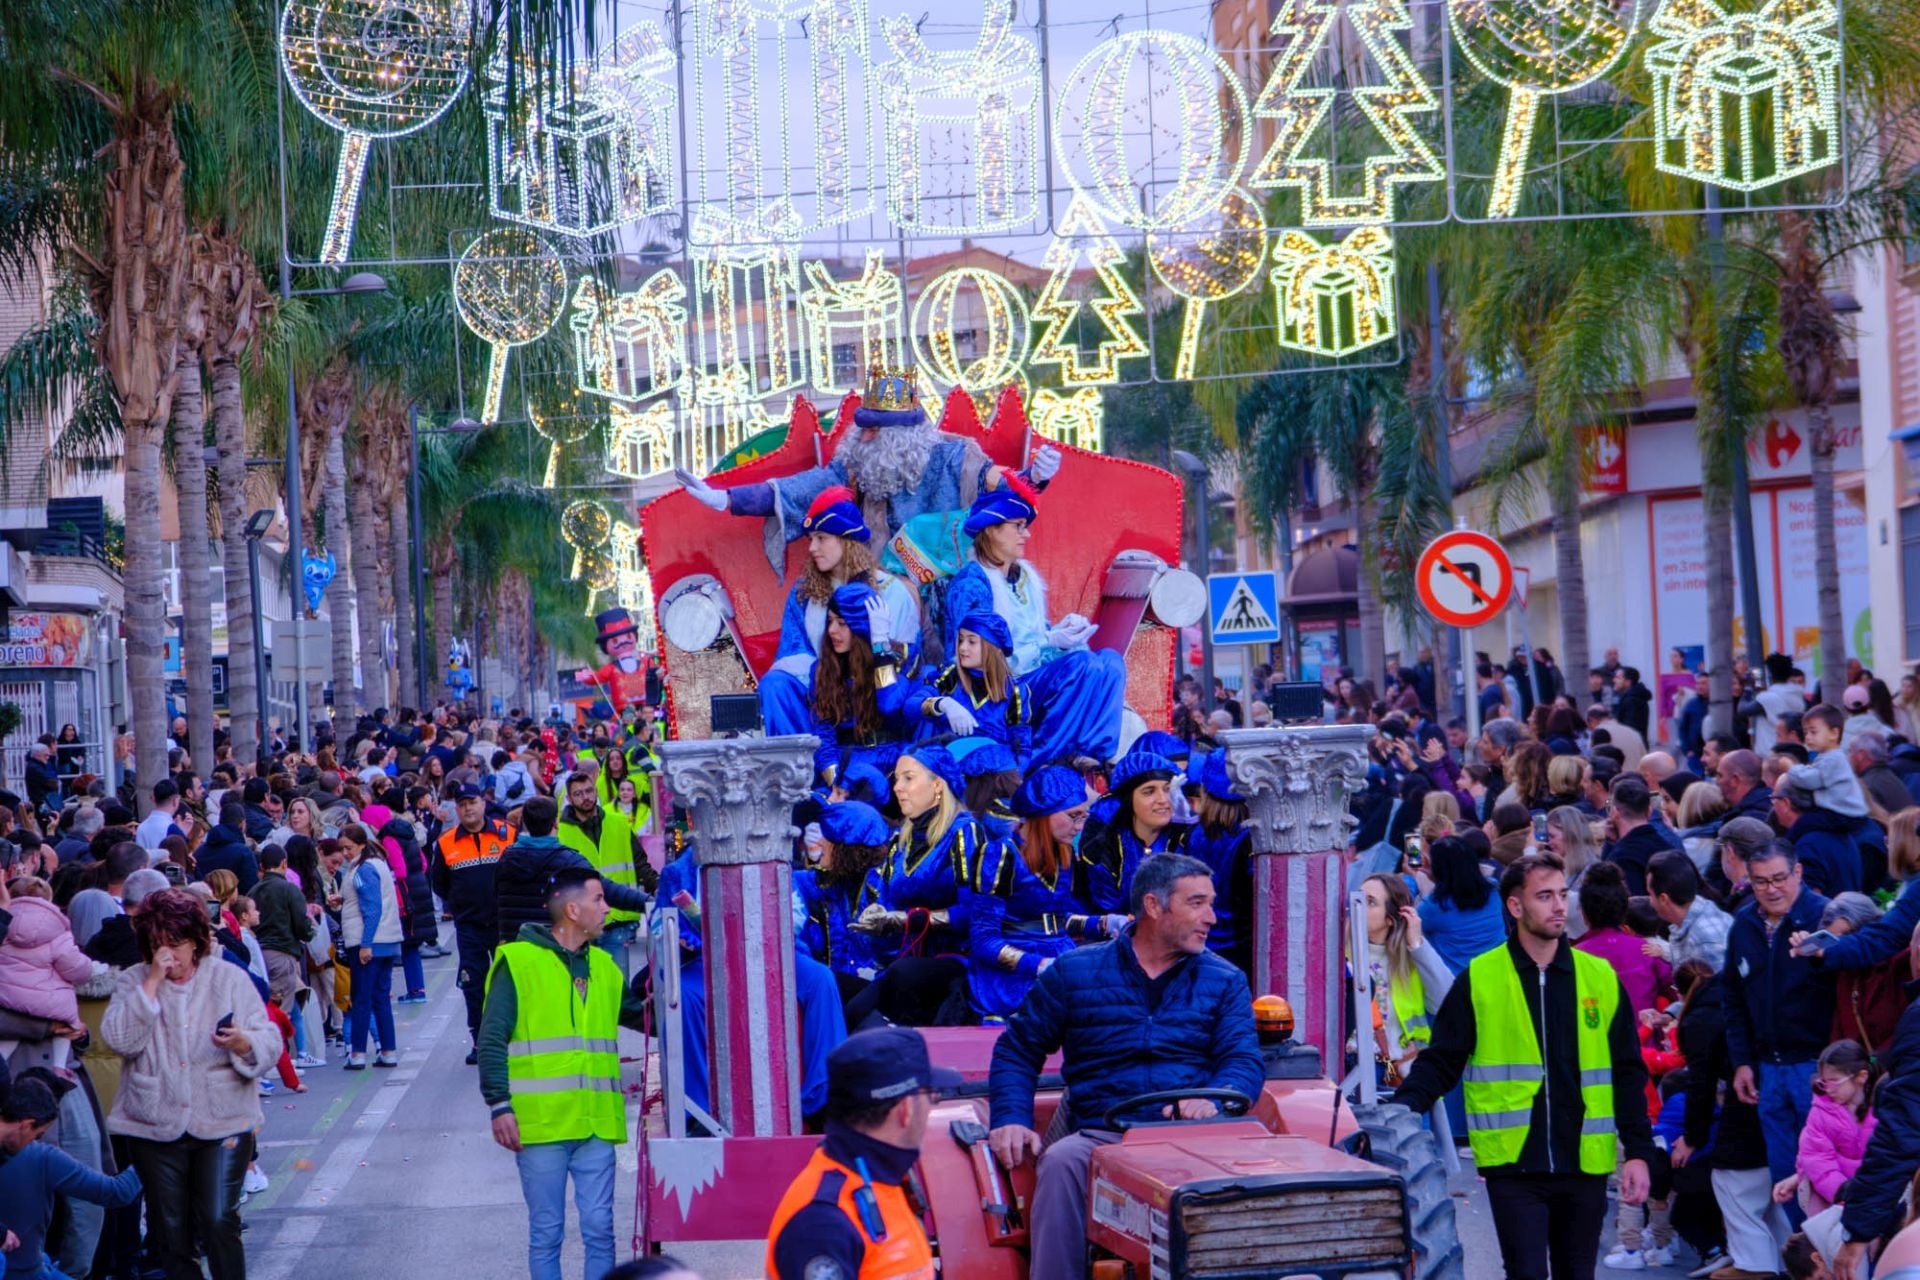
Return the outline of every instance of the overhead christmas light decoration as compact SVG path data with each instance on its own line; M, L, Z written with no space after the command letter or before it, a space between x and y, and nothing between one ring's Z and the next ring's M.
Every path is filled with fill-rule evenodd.
M295 97L320 121L344 135L319 262L332 265L346 261L352 239L359 196L372 141L408 135L433 123L456 100L469 75L472 14L469 0L291 0L282 11L278 42L282 66Z
M481 421L488 425L498 420L509 350L537 340L550 330L566 304L567 278L564 262L546 241L531 231L520 228L499 228L479 236L467 247L455 267L453 292L456 309L467 327L491 347Z
M1192 378L1207 305L1241 293L1257 279L1266 247L1264 216L1259 205L1243 191L1230 190L1209 220L1217 225L1205 232L1188 235L1150 235L1148 257L1158 278L1186 301L1174 377L1183 380Z
M675 415L669 401L661 398L634 410L615 402L610 407L605 465L608 472L636 479L646 479L665 473L675 465ZM687 466L698 474L704 474L706 459L688 460Z
M504 49L488 67L495 84L483 99L488 135L489 194L493 213L500 218L574 236L592 236L631 220L665 211L676 202L673 151L676 93L671 77L675 57L650 19L631 27L576 75L571 99L556 95L552 100L529 88L510 104Z
M972 49L935 52L926 46L915 23L899 15L881 19L883 35L899 61L883 71L889 216L906 231L975 234L1006 230L1032 219L1038 210L1040 73L1038 54L1033 42L1013 33L1014 0L983 0L982 28Z
M1047 325L1033 352L1032 362L1059 365L1061 382L1075 387L1119 382L1121 360L1147 356L1150 351L1132 320L1144 311L1138 296L1119 270L1125 255L1104 227L1090 197L1084 192L1073 196L1042 261L1050 274L1033 309L1033 320ZM1065 298L1065 293L1084 258L1104 296L1084 302ZM1079 343L1077 333L1082 307L1089 309L1106 336L1096 343L1090 360Z
M1512 91L1487 212L1488 218L1509 218L1517 211L1542 96L1566 93L1603 76L1625 54L1638 23L1639 0L1447 0L1452 32L1472 65L1484 75Z
M637 628L640 648L650 651L656 648L653 600L638 527L625 521L614 519L597 503L581 500L569 504L562 514L562 536L575 552L568 578L581 582L589 589L585 613L590 617L601 609L600 595L611 592L616 603L628 609Z
M690 337L693 399L705 429L713 434L717 456L739 445L762 416L756 405L763 397L784 395L806 384L805 361L798 356L801 300L799 266L795 251L783 245L704 244L696 232L692 255L695 319Z
M1001 274L981 267L955 267L935 277L916 298L912 326L916 353L937 388L961 387L973 394L996 392L1011 382L1025 386L1025 364L1031 347L1031 319L1019 290ZM975 305L963 308L963 289L970 285ZM975 349L969 354L961 353L962 333Z
M562 376L536 378L528 393L527 404L528 417L536 432L550 444L541 486L550 489L557 484L561 449L578 444L592 434L602 421L597 403L580 390L571 379Z
M841 394L855 386L872 365L897 366L900 360L903 289L899 276L886 267L882 250L868 247L861 276L847 281L834 280L823 261L806 262L804 272L807 286L801 303L813 387L824 394ZM850 363L836 364L835 347L845 347L851 354Z
M1397 334L1397 301L1392 238L1383 227L1360 227L1336 244L1322 244L1304 231L1290 230L1279 237L1273 247L1274 267L1270 276L1275 291L1279 346L1313 354L1339 358L1390 339Z
M576 551L569 577L575 579L587 578L592 590L609 590L613 583L613 565L603 550L612 530L612 519L602 506L593 501L579 500L571 503L563 510L561 523L563 539ZM590 566L588 556L596 557L596 562Z
M1665 38L1646 49L1646 66L1652 80L1657 168L1729 190L1752 191L1837 163L1840 122L1838 9L1832 0L1774 0L1757 12L1728 12L1713 0L1665 0L1648 24L1651 33Z
M1176 228L1216 205L1244 169L1248 117L1246 93L1237 74L1203 41L1171 31L1149 29L1129 32L1099 45L1075 66L1059 96L1053 126L1057 151L1073 187L1093 198L1103 215L1124 225L1143 230Z
M577 386L590 394L626 401L644 400L677 389L688 372L686 290L677 273L670 268L657 271L637 291L609 294L593 276L584 277L575 289L567 318L575 352Z
M740 230L739 241L784 242L866 216L872 210L872 157L868 11L865 0L715 0L694 6L692 138L713 151L695 165L701 202L712 205ZM796 134L789 122L806 119L811 127ZM794 58L792 49L805 49L805 58ZM770 157L765 144L777 138Z
M1271 75L1253 107L1254 118L1273 121L1275 139L1247 182L1254 189L1298 188L1301 199L1301 221L1308 226L1339 226L1392 221L1399 186L1445 178L1444 165L1416 128L1413 117L1437 111L1437 96L1417 69L1401 38L1413 27L1405 0L1285 0L1271 25L1271 34L1281 40ZM1312 151L1332 135L1325 126L1339 94L1348 93L1386 150L1365 150L1359 159L1360 190L1348 193L1336 178L1333 155ZM1314 68L1343 17L1384 79L1380 84L1341 86L1312 84ZM1356 163L1346 155L1350 144L1343 138L1340 161L1343 168Z
M1035 433L1066 446L1096 452L1101 450L1103 443L1104 404L1101 392L1094 387L1084 387L1066 394L1045 388L1036 391L1029 408L1030 419Z

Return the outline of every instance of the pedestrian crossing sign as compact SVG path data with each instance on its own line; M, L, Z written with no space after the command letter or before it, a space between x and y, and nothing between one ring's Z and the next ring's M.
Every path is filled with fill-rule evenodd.
M1270 572L1213 574L1209 578L1209 613L1211 638L1215 643L1262 644L1279 642L1280 637L1276 574Z

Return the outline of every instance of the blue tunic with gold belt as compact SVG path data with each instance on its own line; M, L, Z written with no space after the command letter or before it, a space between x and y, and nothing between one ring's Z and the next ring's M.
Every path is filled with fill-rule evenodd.
M1130 823L1103 831L1090 840L1083 839L1076 875L1078 895L1097 913L1125 913L1129 911L1131 883L1140 862L1153 854L1183 851L1196 826L1190 823L1172 823L1155 838L1151 845L1142 845Z
M1016 841L997 840L981 863L977 884L961 894L968 921L967 978L971 1005L985 1022L1000 1022L1018 1007L1037 978L1041 963L1071 950L1082 937L1101 937L1101 922L1072 893L1074 873L1071 860L1049 878L1032 870Z
M870 977L878 967L871 937L848 928L857 913L862 886L859 882L836 880L818 869L804 869L793 872L793 891L801 902L805 917L801 941L813 958L838 972Z
M869 874L858 901L859 911L876 902L889 911L912 912L919 908L933 914L923 933L915 934L910 924L908 936L888 935L875 939L875 952L884 960L903 953L926 955L958 954L964 944L966 926L960 904L961 889L971 884L991 840L979 821L963 810L937 841L928 839L932 814L923 815L897 836L887 858Z

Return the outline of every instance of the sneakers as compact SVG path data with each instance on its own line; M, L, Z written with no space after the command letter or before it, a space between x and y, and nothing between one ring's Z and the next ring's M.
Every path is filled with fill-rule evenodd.
M1728 1256L1723 1248L1716 1246L1702 1259L1701 1263L1688 1272L1688 1280L1706 1280L1715 1272L1728 1265Z
M1643 1249L1642 1254L1646 1268L1664 1268L1671 1267L1674 1263L1674 1257L1673 1246L1651 1246Z
M322 1057L316 1057L311 1054L302 1054L294 1059L294 1066L300 1070L304 1070L323 1067L327 1066L327 1060Z
M275 1083L271 1080L263 1077L258 1080L259 1093L263 1096L270 1096L275 1090Z
M362 1070L368 1066L365 1053L350 1053L344 1065L345 1070L353 1071Z
M422 1004L427 1002L427 994L423 991L418 992L410 992L397 998L395 1004Z
M1632 1250L1617 1247L1607 1255L1602 1262L1605 1267L1612 1270L1632 1271L1645 1270L1649 1264L1642 1250Z
M250 1195L265 1191L269 1185L269 1179L258 1167L250 1166L245 1173L243 1180L243 1191Z
M373 1066L383 1068L393 1068L399 1065L397 1055L393 1050L380 1050L375 1056Z

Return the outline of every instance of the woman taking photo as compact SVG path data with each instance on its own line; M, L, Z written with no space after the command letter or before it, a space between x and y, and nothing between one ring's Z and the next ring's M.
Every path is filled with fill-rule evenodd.
M1375 1056L1389 1083L1403 1080L1415 1057L1431 1040L1431 1020L1452 985L1453 975L1435 948L1425 945L1422 924L1404 879L1397 875L1373 875L1363 881L1368 939L1367 962L1374 990L1374 1004L1379 1016L1373 1034Z
M108 1129L126 1138L145 1189L149 1243L169 1277L199 1275L198 1253L203 1247L214 1280L244 1280L245 1260L237 1208L247 1165L248 1133L263 1123L257 1081L275 1065L283 1044L246 972L212 955L212 932L205 910L193 895L169 888L146 897L132 916L143 962L122 972L101 1023L102 1038L125 1059Z
M356 822L342 829L340 840L347 857L340 895L342 941L349 972L352 1005L347 1016L349 1051L345 1069L358 1070L367 1067L366 1050L370 1025L377 1031L376 1067L398 1066L391 993L392 971L400 954L403 933L395 881L384 850L364 826Z

